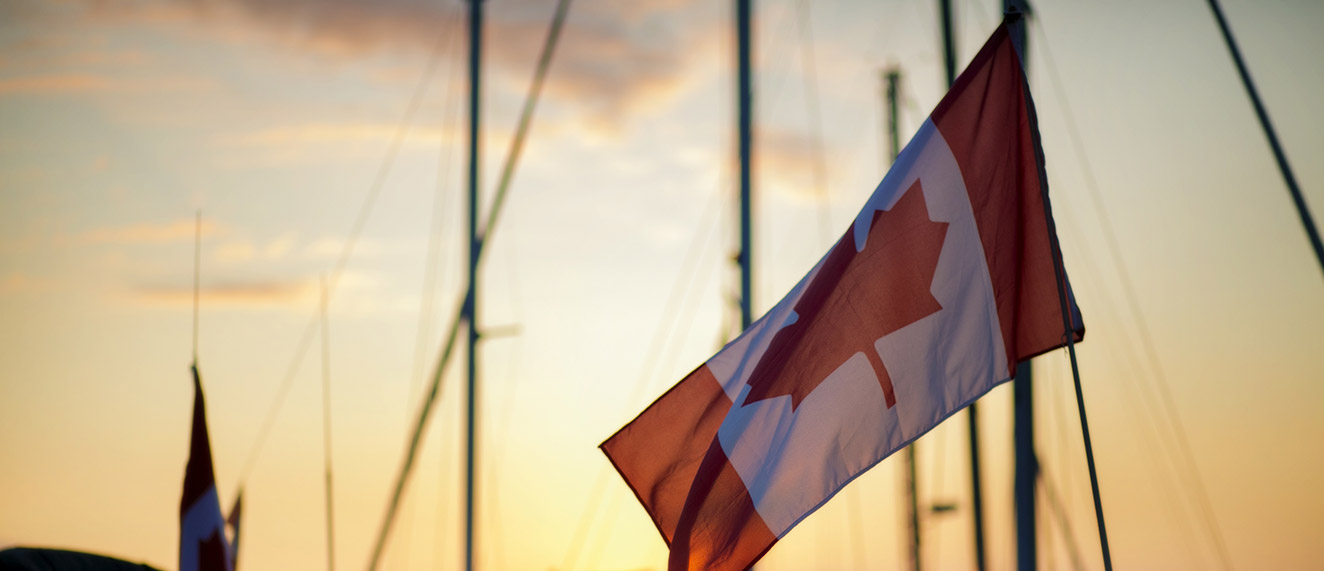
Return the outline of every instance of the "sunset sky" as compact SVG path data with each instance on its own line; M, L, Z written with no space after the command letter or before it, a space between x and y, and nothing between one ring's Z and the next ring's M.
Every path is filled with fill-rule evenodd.
M455 0L199 0L190 2L0 1L0 543L99 552L169 570L177 568L178 518L192 404L194 219L201 212L199 355L222 508L244 488L243 571L325 568L322 359L317 323L320 280L331 283L328 317L337 568L365 567L426 381L464 285L464 4ZM1324 280L1207 3L1198 1L1084 3L1042 0L1030 25L1029 69L1064 256L1088 330L1078 352L1114 561L1118 569L1219 569L1224 556L1234 569L1324 569L1324 354ZM666 544L596 446L737 332L732 2L577 0L572 7L503 217L486 250L481 283L480 569L664 569ZM887 167L882 70L901 67L903 142L945 91L936 1L762 1L755 3L755 313L769 309L846 228ZM1310 205L1324 218L1323 2L1226 0L1224 8ZM1048 486L1040 489L1040 560L1043 568L1072 568L1072 543L1086 569L1102 569L1066 353L1036 359L1037 447ZM904 568L900 462L886 460L797 527L759 562L759 570ZM452 570L462 565L463 358L453 361L383 568ZM487 209L555 3L550 0L486 2L482 185ZM921 499L958 508L923 520L927 569L973 568L964 415L919 440ZM1000 386L981 402L990 559L995 570L1013 567L1010 388ZM1000 20L1000 1L956 1L958 60L963 67Z

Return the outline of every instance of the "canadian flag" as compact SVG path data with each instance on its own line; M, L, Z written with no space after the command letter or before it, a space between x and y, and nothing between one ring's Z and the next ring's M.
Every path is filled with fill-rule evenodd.
M1066 344L1068 335L1061 307L1069 306L1071 338L1081 340L1085 331L1064 273L1059 284L1054 261L1061 261L1050 232L1036 120L1017 52L1005 24L995 32L900 155L851 226L822 260L769 312L600 446L645 507L671 548L669 569L746 569L786 533L856 477L1012 376L1016 363Z
M192 369L195 392L189 459L186 468L180 510L180 526L179 571L233 571L232 557L225 536L226 521L222 514L215 484L215 479L205 413L205 403L198 370L195 364Z

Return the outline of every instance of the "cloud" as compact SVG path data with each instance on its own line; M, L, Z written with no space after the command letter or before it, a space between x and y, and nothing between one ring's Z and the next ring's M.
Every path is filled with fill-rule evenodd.
M795 198L814 200L819 197L819 192L828 192L831 185L830 179L824 182L828 188L818 189L814 170L819 168L814 139L811 135L796 131L764 128L759 130L756 152L760 173L766 178L761 181ZM824 174L830 176L830 165L826 163L832 155L829 149L823 148Z
M65 73L43 74L0 78L0 95L39 94L73 94L114 91L131 93L177 91L197 91L209 89L214 84L209 80L193 77L149 77L139 78L111 77L99 74L71 72Z
M233 240L219 245L213 250L213 254L221 263L235 264L258 260L272 262L283 260L287 254L291 252L296 241L292 234L284 234L264 244L256 244L248 239Z
M603 125L620 122L625 114L651 110L669 101L693 82L692 68L711 59L713 38L726 38L706 4L692 0L653 0L639 1L579 0L572 5L544 93L546 97L570 105ZM261 41L337 58L362 58L384 51L428 53L447 41L451 65L464 65L464 6L460 3L440 3L429 0L385 0L373 3L354 0L205 0L183 3L105 3L86 0L88 16L101 21L150 24L177 30L186 24L234 43ZM551 0L487 3L484 37L485 64L495 82L522 97L548 29L555 2Z
M204 236L209 236L218 231L218 225L214 222L204 219L199 227L194 219L188 218L165 223L149 223L93 229L80 235L82 241L93 243L132 244L157 243L166 243L193 240L199 231Z
M310 243L303 249L303 253L309 260L338 260L342 255L347 244L345 238L325 236ZM354 245L353 255L357 257L371 257L379 254L384 250L379 244L370 240L360 239Z
M55 279L40 277L34 277L20 271L14 271L0 278L0 295L8 295L26 293L38 293L50 291L58 285Z
M220 305L225 306L305 306L315 302L319 294L317 283L307 280L267 281L239 282L202 287L199 292L199 303L206 306ZM136 288L132 293L135 300L155 305L192 305L194 292L192 287L168 286L147 286Z
M224 138L221 142L237 146L282 146L312 144L331 144L369 142L390 142L396 137L399 125L384 123L306 123L265 128ZM462 133L453 129L444 132L441 128L415 127L409 130L408 139L422 138L433 140L442 138L456 140Z
M0 95L11 94L32 94L77 93L108 90L113 84L112 80L103 76L83 74L49 74L33 76L4 78L0 80Z

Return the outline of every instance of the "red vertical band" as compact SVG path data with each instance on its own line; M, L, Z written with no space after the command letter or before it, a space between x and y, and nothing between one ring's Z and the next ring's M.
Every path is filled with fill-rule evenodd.
M732 403L707 365L701 365L600 446L648 512L666 541L670 543L687 496L703 459Z
M729 461L718 439L714 439L696 475L672 542L668 567L668 571L741 571L762 556L778 540L757 512L745 484Z
M1064 342L1061 312L1041 188L1021 66L1005 25L995 32L932 114L933 122L952 151L962 173L988 265L1011 374L1017 362L1061 346ZM1077 341L1083 337L1083 324L1073 332Z

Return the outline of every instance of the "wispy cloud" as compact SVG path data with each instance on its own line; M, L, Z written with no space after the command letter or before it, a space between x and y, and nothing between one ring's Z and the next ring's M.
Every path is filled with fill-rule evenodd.
M26 293L38 293L53 290L57 284L56 280L44 277L36 277L21 271L13 271L0 278L0 295L8 295Z
M794 198L807 199L817 199L820 192L828 192L828 188L818 189L815 172L821 166L830 177L831 170L828 161L832 154L827 148L823 149L822 165L818 164L819 159L813 136L802 132L782 129L764 128L758 132L758 144L759 170L769 177L762 182ZM831 181L827 179L826 183L830 189Z
M218 231L219 226L215 222L204 219L199 227L193 218L161 223L147 223L124 226L96 228L78 236L83 241L93 243L131 244L154 243L166 243L193 240L199 231L206 237Z
M39 94L43 95L58 94L78 94L92 92L154 92L177 91L199 91L209 89L214 84L209 80L197 77L114 77L98 74L70 72L30 75L0 78L0 95Z
M714 40L723 38L705 4L691 0L651 0L625 3L600 0L580 0L572 8L545 91L547 97L575 107L596 121L617 122L624 114L652 109L670 100L692 83L692 67L709 62ZM362 57L386 50L429 52L441 41L463 36L463 5L419 0L385 0L373 3L354 0L208 0L184 3L107 3L87 1L88 14L101 21L143 23L176 29L183 24L238 42L264 41L340 58ZM488 7L485 60L497 81L519 93L525 89L555 4L552 0L513 0ZM462 48L450 51L451 63L460 65L464 57Z
M286 234L264 243L256 243L250 240L242 239L230 241L220 244L213 250L213 254L220 262L232 264L244 263L256 260L271 262L281 261L293 250L296 243L294 236L290 234Z
M318 295L316 282L307 280L266 281L240 282L207 286L199 289L199 302L204 305L245 306L306 306L315 301ZM154 305L192 305L194 292L191 287L168 286L143 286L135 289L132 293L135 300Z
M97 75L81 74L48 74L42 75L4 78L0 80L0 95L9 94L32 94L77 93L107 90L115 83L109 78Z
M382 123L308 123L304 124L271 127L222 138L222 143L239 146L280 146L306 144L334 144L352 142L385 142L393 140L398 130L398 125ZM451 138L458 136L458 132L445 132L439 128L414 128L409 130L409 137L436 140L444 137Z

